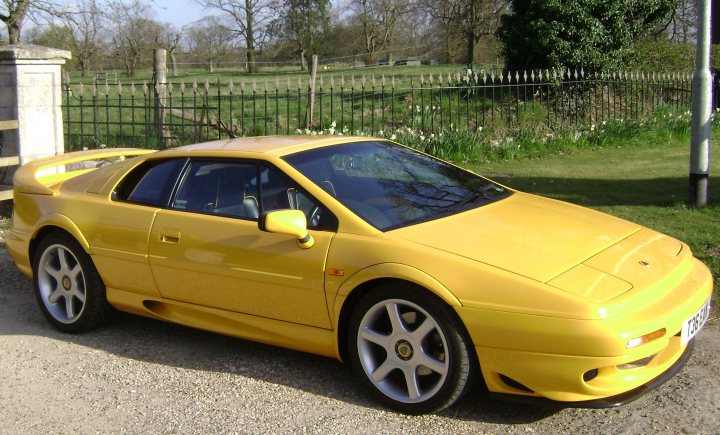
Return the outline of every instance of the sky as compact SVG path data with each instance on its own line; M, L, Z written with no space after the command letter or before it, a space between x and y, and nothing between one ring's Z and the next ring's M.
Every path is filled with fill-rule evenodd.
M161 22L165 22L170 23L178 27L181 27L194 21L211 12L202 10L203 8L191 0L153 0L149 3L154 3L154 9L156 14L155 19Z
M170 23L180 28L187 24L195 21L205 15L213 14L211 11L204 11L202 7L192 0L145 0L145 2L151 5L154 13L150 18L155 19L160 22ZM76 2L73 0L60 0L60 3L71 5Z

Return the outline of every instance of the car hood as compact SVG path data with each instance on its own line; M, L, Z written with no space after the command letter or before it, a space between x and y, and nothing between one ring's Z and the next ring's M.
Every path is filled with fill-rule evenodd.
M639 225L592 210L571 204L523 193L517 192L506 199L471 210L435 220L391 231L389 235L475 260L545 283L571 269L642 229Z

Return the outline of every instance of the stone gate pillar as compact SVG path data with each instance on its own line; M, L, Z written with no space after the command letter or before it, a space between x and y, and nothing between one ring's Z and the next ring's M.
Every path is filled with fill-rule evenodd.
M70 51L55 49L23 43L0 47L0 120L18 120L19 129L3 131L2 156L19 156L21 164L40 157L49 156L64 152L64 144L61 105L61 67L71 56Z

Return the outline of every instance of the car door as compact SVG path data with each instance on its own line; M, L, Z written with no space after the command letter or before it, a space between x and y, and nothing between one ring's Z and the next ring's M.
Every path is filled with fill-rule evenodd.
M139 293L154 295L158 293L148 260L147 245L148 235L157 211L166 206L177 179L187 159L181 158L173 159L153 159L140 164L129 172L112 192L112 202L94 200L83 208L83 213L76 218L92 249L94 263L101 274L103 281L107 287Z
M190 162L169 208L158 212L150 234L149 249L151 267L160 292L166 298L211 307L307 325L330 328L330 322L324 294L324 263L334 231L331 215L276 168L254 161L210 160L195 159ZM262 212L290 207L302 209L317 222L309 228L317 243L310 249L300 249L293 237L259 231L257 221ZM325 212L322 224L316 216Z

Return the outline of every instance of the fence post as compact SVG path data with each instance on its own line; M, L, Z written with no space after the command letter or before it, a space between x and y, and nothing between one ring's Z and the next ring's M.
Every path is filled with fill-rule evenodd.
M167 146L167 141L166 132L169 133L168 129L165 128L165 124L167 112L166 106L167 84L166 49L154 49L153 64L153 83L155 106L155 122L156 132L158 139L158 149L165 149Z
M308 98L306 118L306 129L312 129L314 107L315 91L315 85L317 69L318 59L318 55L312 55L312 63L311 74L308 91Z
M63 126L61 108L61 65L72 56L69 51L49 48L23 43L0 47L0 120L18 120L18 129L3 132L2 156L19 156L20 165L37 158L49 156L64 152ZM0 184L11 184L13 171L9 170L0 176Z

